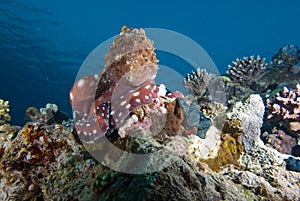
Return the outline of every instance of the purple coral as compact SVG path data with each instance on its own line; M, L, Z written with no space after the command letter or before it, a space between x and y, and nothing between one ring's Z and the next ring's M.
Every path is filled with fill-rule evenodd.
M228 65L228 69L226 73L227 76L231 78L234 82L236 82L250 86L251 86L255 83L255 79L263 72L266 70L268 64L265 62L265 58L261 58L258 54L258 56L243 57L243 59L241 59L237 58L236 61L231 62L234 65Z
M268 111L267 119L274 120L282 120L289 124L289 129L292 131L299 131L300 129L300 84L299 82L296 86L295 90L291 90L286 87L283 88L283 90L276 94L276 96L272 99L274 100L267 99L267 102L266 107Z

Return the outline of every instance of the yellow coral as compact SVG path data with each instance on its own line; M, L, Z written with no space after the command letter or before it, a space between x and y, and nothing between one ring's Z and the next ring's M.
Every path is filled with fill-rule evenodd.
M242 152L242 144L241 144L239 135L235 135L223 134L224 141L221 143L220 148L218 151L218 153L217 157L212 159L202 160L201 161L207 164L212 170L216 171L220 170L221 167L227 164L232 164L237 166L239 165L238 161Z

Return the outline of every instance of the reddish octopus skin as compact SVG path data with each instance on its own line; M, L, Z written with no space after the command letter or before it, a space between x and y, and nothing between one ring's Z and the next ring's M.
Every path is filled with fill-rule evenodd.
M80 79L76 82L70 92L70 99L74 114L74 124L78 135L82 141L88 142L92 142L97 139L113 132L121 125L123 121L129 114L135 108L142 105L149 104L157 97L158 89L155 84L154 80L158 68L156 56L154 52L153 42L147 38L143 29L135 29L123 27L119 36L115 40L110 49L105 57L105 68L103 72L99 74L87 76Z
M95 76L88 76L90 77L85 77L77 81L70 93L71 103L75 114L74 118L75 122L75 128L82 141L91 142L111 132L111 130L115 130L122 124L124 120L135 108L143 105L152 103L154 99L158 97L159 88L151 81L143 83L141 86L136 87L121 85L109 89L95 100L95 95L87 94L85 97L84 92L86 91L89 93L94 90L90 90L91 85L88 83L93 83L95 80ZM93 94L96 90L95 88Z

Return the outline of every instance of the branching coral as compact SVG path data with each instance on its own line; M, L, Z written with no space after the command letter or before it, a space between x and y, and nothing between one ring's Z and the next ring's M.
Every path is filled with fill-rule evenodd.
M274 98L272 100L268 99L267 100L266 108L268 109L267 118L268 120L281 121L285 122L289 127L290 131L299 131L300 129L300 84L299 82L296 86L295 90L291 90L286 87L284 87L282 91L276 94Z
M206 69L202 69L198 68L197 71L194 71L186 76L183 83L185 88L189 89L192 95L188 95L188 99L193 102L197 103L201 111L206 115L212 118L214 118L222 113L227 109L226 105L227 99L225 92L226 82L222 76L218 76L215 74L206 72Z
M264 72L267 67L267 63L265 62L265 58L261 58L258 54L258 56L243 57L243 59L241 59L237 58L236 61L231 62L234 65L228 65L228 71L226 72L227 76L231 78L234 82L237 82L241 84L244 84L251 87L255 83L255 79L263 72Z
M207 73L206 69L202 69L198 68L197 71L193 71L191 74L187 74L187 75L184 80L184 87L188 89L195 95L201 97L206 93L208 84L209 84L210 79L214 78L213 74Z

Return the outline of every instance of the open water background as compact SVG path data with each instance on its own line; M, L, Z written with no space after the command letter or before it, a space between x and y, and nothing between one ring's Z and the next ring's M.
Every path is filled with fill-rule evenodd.
M61 110L71 113L71 108L69 104L68 93L74 82L77 72L86 56L96 47L105 40L119 33L120 28L124 25L131 27L152 28L161 28L173 30L189 37L202 46L212 58L221 73L225 72L228 64L237 57L249 56L258 54L267 58L267 63L281 46L287 44L294 44L300 46L300 30L299 26L300 6L300 1L296 0L283 1L281 0L247 1L233 0L205 1L104 1L92 0L88 1L12 0L1 0L0 5L0 98L10 101L12 119L12 123L19 125L24 124L24 114L27 107L34 106L38 108L43 107L49 102L57 104ZM159 51L158 57L162 64L170 66L183 75L183 76L191 70L183 60Z

